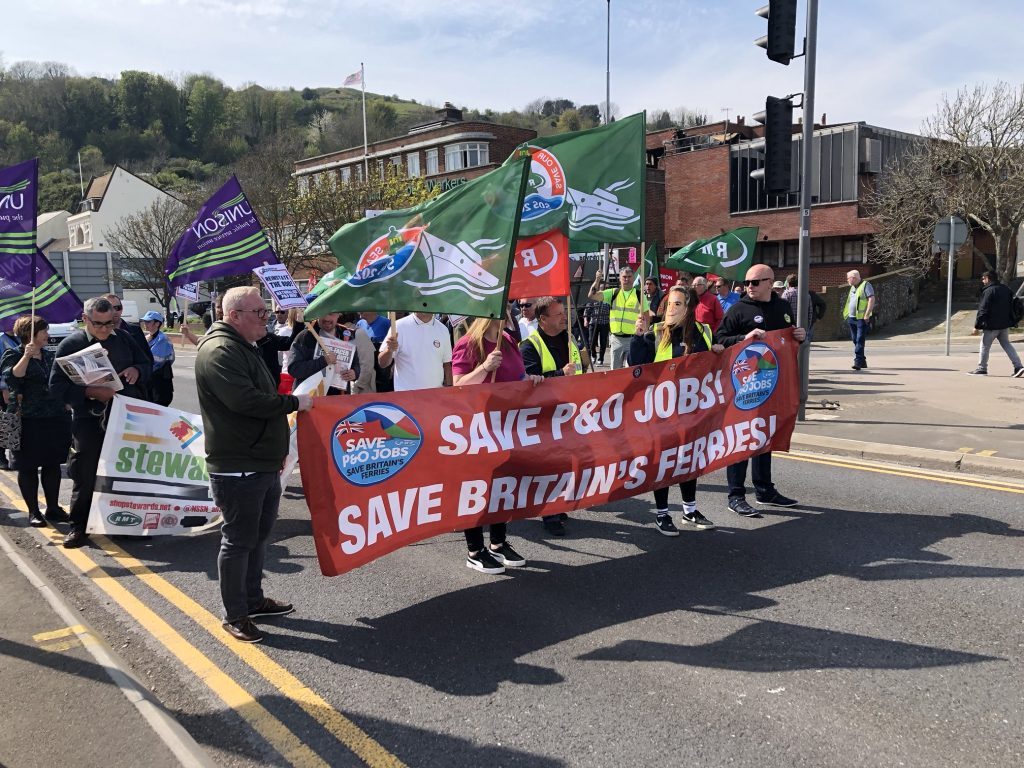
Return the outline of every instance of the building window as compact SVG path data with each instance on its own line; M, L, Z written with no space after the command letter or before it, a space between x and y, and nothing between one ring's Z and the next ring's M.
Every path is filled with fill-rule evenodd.
M402 156L397 155L390 158L391 165L396 169L401 169L403 166Z
M488 144L472 142L445 146L445 166L446 172L476 167L487 164L489 160Z
M843 261L847 263L862 263L864 260L864 242L862 238L848 239L843 240Z
M353 178L355 182L359 182L363 180L363 168L362 164L357 164L352 167Z
M436 175L439 171L438 163L439 153L437 148L426 150L426 175Z
M343 184L347 184L351 182L352 176L352 168L348 166L340 168L340 179Z
M383 158L379 158L377 161L377 172L379 177L383 177L385 168L384 169L385 162Z
M420 159L418 153L411 153L406 155L407 172L409 177L412 178L420 176Z
M297 185L298 193L303 196L307 194L309 185L308 182L308 177L304 176L300 176L297 180Z
M842 239L836 237L822 238L822 249L823 253L822 258L823 263L830 264L843 262Z

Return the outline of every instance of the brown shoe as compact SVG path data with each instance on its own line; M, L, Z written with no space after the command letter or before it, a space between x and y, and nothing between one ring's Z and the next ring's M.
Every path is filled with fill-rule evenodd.
M253 622L250 619L246 618L235 622L225 622L222 626L232 637L241 642L250 643L258 643L263 639L263 635Z
M269 598L265 598L261 604L255 609L249 611L249 618L276 616L289 614L294 611L293 605Z

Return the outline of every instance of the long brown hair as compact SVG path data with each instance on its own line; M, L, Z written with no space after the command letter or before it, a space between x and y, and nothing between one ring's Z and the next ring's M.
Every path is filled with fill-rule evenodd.
M693 337L695 329L695 309L700 300L695 289L674 285L669 288L666 298L670 298L673 293L679 293L683 300L683 313L681 319L673 325L663 320L658 346L666 344L672 344L674 338L683 344L683 354L690 354L690 341ZM668 309L666 305L666 317L668 314Z

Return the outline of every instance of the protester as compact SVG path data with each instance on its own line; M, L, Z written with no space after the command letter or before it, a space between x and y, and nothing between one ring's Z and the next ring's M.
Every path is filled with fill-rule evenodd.
M744 283L747 294L728 311L714 338L715 343L728 347L747 340L762 340L767 332L793 326L789 303L773 293L774 272L766 264L753 265L748 271ZM766 452L726 467L729 490L729 508L738 514L749 517L758 517L759 513L747 503L745 485L748 462L751 466L751 475L758 505L788 507L798 504L796 500L784 496L774 486L771 476L771 452ZM793 332L794 338L802 343L806 336L805 329L797 327Z
M590 357L595 361L595 365L605 366L606 351L609 343L610 313L610 305L601 298L596 298L584 306L584 324L587 329L588 334Z
M773 283L772 288L774 294L780 297L786 286L785 282L781 280L778 280Z
M62 400L55 398L49 390L48 384L55 357L53 352L45 349L49 339L47 321L38 316L20 317L14 324L14 334L20 341L20 348L6 350L0 359L0 374L9 381L10 395L7 411L21 413L21 441L19 450L14 451L18 484L29 513L29 524L35 527L67 522L69 515L59 506L59 492L61 477L61 464L67 460L71 442L71 417ZM38 498L40 476L46 504L45 516L40 512Z
M823 316L826 303L813 291L808 290L807 314L804 326L807 332L807 343L811 342L813 337L813 326L817 318ZM798 312L799 291L798 287L798 278L795 274L791 274L785 279L786 287L781 296L790 303L791 317L795 319L799 317Z
M142 317L141 321L148 347L153 358L153 371L150 383L150 389L154 403L164 406L169 406L173 399L174 388L173 383L173 371L172 367L175 360L175 354L172 343L161 330L163 319L162 315L158 312L150 310Z
M847 273L847 281L851 287L843 302L843 317L848 323L854 348L854 357L852 369L857 371L868 367L865 354L865 343L875 305L875 295L874 290L870 283L862 280L858 270L852 270Z
M11 332L4 331L0 333L0 357L9 350L20 350L21 345L17 337ZM9 390L5 376L0 375L0 398L2 398L2 404L5 409L9 402ZM11 464L9 463L6 449L0 448L0 470L7 470L11 469Z
M535 385L543 381L543 376L530 376L526 373L516 338L507 326L511 319L508 315L505 320L500 319L478 318L472 321L467 332L456 345L452 355L451 369L456 386L517 381L529 378ZM522 567L527 561L507 543L507 523L492 523L490 527L490 546L485 548L483 527L475 527L464 532L468 549L466 566L486 574L499 574L504 572L506 567Z
M980 297L973 335L981 334L978 364L976 368L968 373L975 375L986 375L990 351L993 341L997 340L1013 366L1012 377L1024 378L1024 367L1018 354L1010 343L1008 329L1016 325L1012 308L1013 296L1008 287L1000 282L998 272L990 269L983 272L981 278L983 289Z
M255 618L285 615L294 611L293 605L264 596L262 585L266 548L278 511L281 493L280 471L288 450L290 434L286 414L313 407L310 396L278 395L274 381L254 345L265 334L268 311L256 287L229 288L223 298L224 318L214 323L200 343L195 366L197 391L204 429L207 463L213 497L223 516L218 572L226 632L241 642L253 643L262 640L263 632L251 621Z
M649 307L658 309L657 315L659 319L662 314L661 306L664 300L660 288L660 279L650 276L645 279L643 292Z
M357 358L360 362L358 377L350 383L350 394L358 394L376 392L376 373L375 366L366 362L376 358L376 351L372 341L366 330L358 326L359 316L356 312L341 313L338 321L341 338L355 344Z
M365 331L372 341L379 344L383 341L391 327L391 322L387 317L372 311L358 312L359 317L358 326Z
M696 292L700 302L695 309L695 320L709 326L713 333L718 329L724 316L724 312L717 296L709 291L709 285L706 277L698 276L693 279L692 287Z
M585 373L580 351L567 332L567 317L564 304L555 297L548 296L533 300L538 326L519 346L526 374L540 376L544 378L576 375ZM551 535L564 536L566 531L564 523L569 516L563 513L542 517L544 528Z
M628 267L624 267L619 274L619 288L600 290L599 285L604 276L598 271L589 293L589 299L600 299L610 305L610 336L612 356L611 368L615 369L623 367L636 320L641 313L650 311L650 306L638 287L632 288L634 272Z
M536 329L538 324L534 307L534 299L521 299L518 304L520 311L520 315L518 319L519 335L520 339L525 339Z
M67 464L67 473L73 483L70 510L71 529L62 541L65 548L80 547L88 541L86 530L95 485L97 468L105 430L108 408L116 390L103 386L75 384L58 364L50 370L49 386L52 397L73 407L72 451ZM111 364L122 380L123 388L117 394L145 401L153 363L123 328L115 330L116 314L110 299L97 296L85 302L83 315L84 329L73 332L60 343L56 351L56 358L67 356L98 343L106 350Z
M717 278L715 282L715 287L718 299L723 311L723 319L725 313L740 299L740 295L730 289L729 282L722 278Z
M276 386L280 386L283 356L287 353L291 346L293 340L292 333L292 325L288 323L289 314L287 310L277 307L267 322L267 334L257 341L256 346L275 381Z
M338 326L339 313L328 313L313 323L312 332L307 328L298 334L291 346L288 358L288 369L296 384L323 370L326 377L330 372L325 370L338 362L336 353L324 349L324 345L318 342L317 338L343 340L342 334ZM341 372L340 377L344 382L353 382L359 377L360 363L357 353L353 352L353 358L349 367ZM328 395L344 394L345 390L337 386L330 386L327 391Z
M688 289L672 285L666 297L665 319L662 324L653 325L648 333L648 324L642 316L636 321L635 334L630 346L629 365L638 365L680 357L693 353L711 351L719 353L725 349L721 344L712 344L712 329L696 319L700 299L695 289ZM714 527L713 523L697 510L696 498L697 478L679 484L684 506L681 522L701 530ZM658 531L667 536L679 536L679 531L673 522L668 507L669 487L654 489L656 524Z
M452 350L451 339L447 327L430 313L413 313L397 321L385 340L378 355L379 365L384 369L392 368L394 391L406 391L452 385Z

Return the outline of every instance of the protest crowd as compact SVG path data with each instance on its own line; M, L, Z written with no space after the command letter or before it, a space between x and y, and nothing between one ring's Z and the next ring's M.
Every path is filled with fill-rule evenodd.
M196 346L195 378L200 415L173 410L175 352L160 312L149 311L137 326L122 319L123 303L115 293L86 299L70 317L33 311L41 262L33 257L18 313L7 317L0 365L8 414L21 435L6 434L31 526L67 525L63 547L78 548L104 527L96 508L113 483L99 472L108 431L142 443L120 449L106 473L173 466L151 491L121 502L145 514L103 513L148 535L182 532L189 511L217 511L221 539L218 568L225 631L240 642L258 642L264 635L253 619L289 614L292 604L263 594L264 561L287 479L298 462L322 571L335 576L416 539L451 531L464 531L467 567L490 576L528 563L509 537L513 520L536 516L549 538L572 534L568 510L654 490L653 529L668 537L715 526L696 506L698 476L726 466L729 511L757 517L746 495L748 464L757 506L794 506L772 481L771 444L777 432L786 448L796 412L791 394L757 410L771 396L783 362L795 369L795 351L811 322L796 323L795 278L779 296L770 266L745 262L728 274L700 261L711 254L727 255L726 235L690 244L668 259L679 278L664 291L655 247L620 266L607 259L578 307L572 301L569 279L569 222L562 194L532 208L523 201L555 160L549 151L543 165L519 152L497 169L412 210L386 212L343 226L328 242L340 266L302 293L277 258L234 176L208 201L174 247L165 269L169 286L197 297L199 282L253 272L264 287L234 287L215 297L207 332L199 337L181 317L181 337ZM435 391L426 401L446 402L442 389L455 387L461 400L502 402L502 410L464 424L458 414L442 418L440 456L497 454L490 476L463 481L457 496L443 500L445 473L417 469L423 485L400 493L372 489L402 469L424 438L418 424L398 403L410 403L403 393ZM588 172L616 179L643 171L642 115L573 136L545 139L578 185L607 192ZM511 449L539 444L536 415L549 406L547 427L555 441L571 429L581 445L614 445L615 461L600 467L582 454L551 476L515 476ZM619 204L589 236L641 242L643 193L622 188ZM628 412L636 427L623 424L623 392L602 392L603 407L586 399L603 373L629 368L639 384ZM168 419L173 451L158 452L130 430L144 418ZM72 319L83 324L49 353L47 323ZM161 495L181 498L186 511L171 516L152 499ZM60 465L73 485L68 511L59 506ZM676 525L668 504L671 484L679 485L683 509ZM530 271L545 240L557 261ZM722 383L731 373L736 391L729 405ZM234 222L228 242L217 228L222 218ZM607 163L589 162L596 147ZM14 170L32 177L29 162ZM503 251L483 258L476 248ZM38 508L40 483L47 508Z

